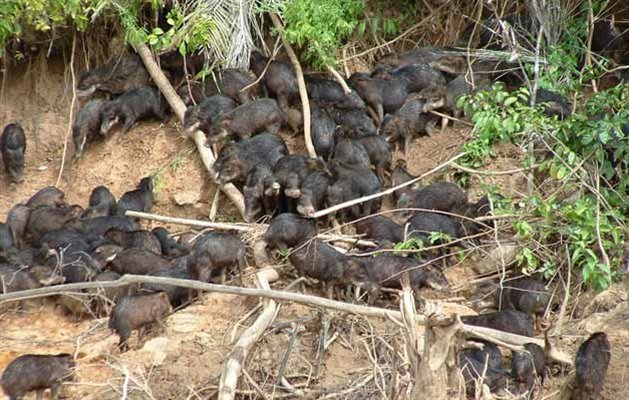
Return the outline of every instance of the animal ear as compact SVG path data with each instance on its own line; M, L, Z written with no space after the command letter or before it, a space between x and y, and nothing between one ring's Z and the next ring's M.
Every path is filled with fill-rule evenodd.
M165 292L160 292L159 295L160 299L164 300L164 301L168 302L170 301L169 298L168 294Z

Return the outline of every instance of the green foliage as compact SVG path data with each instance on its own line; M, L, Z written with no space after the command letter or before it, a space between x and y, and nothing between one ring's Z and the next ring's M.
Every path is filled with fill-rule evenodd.
M500 141L515 141L522 138L534 127L538 127L545 123L553 123L545 118L539 108L530 108L529 103L530 96L527 88L523 87L513 92L509 92L502 83L496 83L491 90L478 92L472 95L463 96L458 99L457 105L463 108L466 114L471 116L474 127L473 134L475 139L468 142L462 147L466 154L457 161L461 165L473 169L479 169L487 159L493 155L492 146ZM460 185L466 186L469 179L469 174L465 172L458 172L454 175Z
M147 28L138 23L140 12L145 6L149 6L156 10L161 6L162 0L2 0L0 4L0 52L2 52L9 41L19 39L27 28L39 32L48 32L56 29L73 28L79 31L85 31L95 19L103 14L113 12L117 13L130 43L145 42L148 34Z
M126 41L133 45L146 42L148 34L147 29L139 24L139 17L143 0L135 0L130 2L118 0L101 0L97 8L104 11L112 8L116 10L118 14L126 36ZM99 13L94 13L95 18Z
M164 0L0 0L0 53L8 41L19 38L25 27L41 32L72 26L80 32L88 28L89 24L104 14L115 13L124 29L127 41L132 44L147 43L157 51L173 48L178 49L181 54L189 54L211 42L210 32L217 26L208 13L195 13L187 17L179 4L175 3L166 18L171 28L166 31L158 27L151 27L149 23L142 20L143 11L149 8L155 13L161 9Z
M154 178L154 189L155 193L159 193L163 187L164 181L164 174L168 171L175 173L182 168L186 160L186 156L193 152L193 147L188 149L184 150L176 155L166 164L150 172L150 176Z
M419 239L415 238L409 238L403 242L399 242L394 245L394 250L399 251L401 255L405 255L407 252L412 251L416 258L421 258L422 251L425 246L423 241Z
M167 16L167 23L171 28L164 32L160 27L155 27L147 37L148 44L156 51L173 48L177 48L181 55L191 54L206 45L211 39L211 31L216 28L216 24L212 18L207 14L199 13L194 14L194 24L187 23L186 17L183 11L178 4L174 4Z
M10 40L18 39L26 27L42 32L46 32L73 24L77 30L82 31L87 28L90 20L89 15L93 10L97 2L93 0L1 0L0 5L0 54L4 51L5 46Z
M526 197L517 205L507 199L497 202L497 213L530 215L534 218L514 221L513 228L523 242L533 246L523 246L518 256L519 265L530 272L539 271L548 277L556 273L558 251L566 247L573 267L581 270L584 281L595 288L602 289L611 285L614 267L620 264L625 236L624 226L629 205L623 194L629 186L629 143L625 137L629 121L629 87L623 85L595 94L583 104L582 109L565 120L545 116L540 107L529 107L526 88L510 93L497 84L491 91L478 93L463 99L461 103L474 122L474 139L463 146L467 153L461 164L478 169L492 153L492 145L501 141L520 142L536 136L551 144L553 156L538 160L540 169L562 185L566 192L574 192L585 184L586 193L574 201L563 202L555 194L544 198L537 195ZM601 178L598 201L593 189L596 185L596 176L590 172L595 171ZM611 266L604 263L603 250L609 259ZM460 174L458 179L467 179L466 175ZM554 250L547 250L559 246Z
M517 259L520 267L530 272L540 272L547 277L554 275L559 267L570 264L574 270L580 272L585 283L597 289L604 289L611 284L616 268L621 264L629 204L626 195L629 184L629 96L629 87L625 84L583 97L588 83L602 74L608 61L600 58L581 70L577 67L586 54L587 20L586 13L568 22L563 42L545 49L546 63L540 65L539 86L577 101L579 106L571 116L562 120L544 115L542 106L530 107L528 90L524 88L509 93L502 85L496 85L489 91L466 96L458 101L475 124L473 140L464 145L466 156L458 161L463 165L478 170L492 155L492 145L502 141L510 141L525 149L530 141L538 139L548 151L529 155L523 166L539 165L538 171L547 174L546 190L525 196L516 203L508 198L495 203L495 214L508 214L521 216L511 226L522 244ZM532 64L524 68L532 82L534 76ZM457 178L463 183L467 183L469 175L458 173ZM594 2L596 7L600 7L602 2Z
M287 249L283 250L279 249L278 248L277 253L280 259L282 264L290 262L289 261L289 257L290 255L293 251L292 247L291 249Z
M440 232L431 232L428 238L428 242L432 245L434 245L442 243L447 243L452 241L452 238L447 234Z
M360 41L370 45L376 45L380 44L375 38L382 40L389 40L395 38L404 30L418 22L422 6L415 1L411 0L372 0L367 3L368 7L360 21L353 35L361 40Z
M364 2L360 0L321 0L316 2L308 0L291 0L285 4L282 13L285 20L285 37L291 43L303 47L302 56L317 69L327 65L336 66L335 50L339 48L344 40L351 35L358 23L358 18L364 10Z
M394 17L381 17L377 16L375 17L368 17L359 21L354 32L356 36L363 36L368 33L372 35L377 35L381 34L386 39L397 36L400 32L401 23L400 18Z

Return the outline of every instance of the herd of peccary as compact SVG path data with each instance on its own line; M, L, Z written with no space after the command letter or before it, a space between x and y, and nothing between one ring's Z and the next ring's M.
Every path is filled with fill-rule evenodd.
M149 212L154 202L152 177L146 177L141 180L136 189L126 192L117 200L106 186L93 188L87 208L66 203L64 193L55 187L47 187L40 190L27 200L10 209L5 223L0 223L0 280L3 294L63 283L96 282L116 281L126 274L225 282L227 271L236 268L240 271L246 266L245 245L239 237L228 233L212 232L194 236L182 234L177 241L164 227L157 227L150 231L139 228L139 222L123 214L128 210ZM135 286L124 286L72 291L56 296L55 302L75 318L109 315L109 328L120 336L119 348L123 351L127 350L129 337L133 331L138 330L140 343L146 329L152 324L160 321L174 309L189 304L195 296L190 290L172 285L144 284ZM6 394L20 398L27 391L50 387L54 395L60 382L71 376L66 370L75 364L65 355L47 357L34 355L19 358L8 368L1 381ZM31 375L38 378L31 382L19 373ZM31 365L35 361L42 366Z
M63 283L116 281L126 274L165 277L224 283L227 275L238 277L247 265L245 244L236 234L211 232L198 235L184 234L177 241L165 228L157 227L150 231L141 229L138 222L124 214L125 210L150 211L154 201L152 178L142 178L136 189L126 192L117 200L105 186L94 187L86 207L66 203L64 193L55 187L46 187L10 210L5 223L0 224L0 278L3 294ZM426 287L438 290L448 290L448 282L440 267L432 264L429 256L420 259L392 254L376 256L341 250L318 238L318 229L315 221L293 213L283 213L272 219L264 236L267 250L287 251L289 262L299 274L323 282L331 296L336 296L335 288L354 286L364 288L369 294L368 303L377 302L382 288L400 289L401 274L407 274L412 288L416 290ZM128 349L132 331L138 331L138 343L142 342L144 333L174 310L189 305L197 294L183 287L161 284L142 284L67 292L56 297L54 301L74 318L109 316L108 327L120 336L119 347L122 352ZM501 351L492 343L472 340L459 354L459 361L469 395L474 397L477 378L484 374L483 382L496 392L531 393L538 381L543 380L547 372L545 350L534 344L527 344L524 351L511 353L511 367L505 367ZM495 298L497 312L461 318L464 323L531 337L536 333L535 319L543 317L551 296L540 281L525 277L503 283ZM25 355L17 358L5 370L1 382L4 391L12 398L18 398L31 390L42 391L50 387L54 397L62 382L73 379L74 360L67 354L52 355ZM604 333L598 333L582 345L577 354L574 399L594 399L600 390L609 360L609 344ZM376 223L363 226L366 231L379 231L383 241L396 241L405 235L393 221L373 217Z
M401 213L380 215L382 197L344 208L328 217L313 220L317 211L379 192L414 179L403 160L415 136L433 133L438 121L434 109L458 119L457 97L489 86L498 76L496 63L468 63L468 57L448 48L431 47L387 55L369 72L356 72L348 78L349 92L336 80L320 75L305 75L311 113L310 132L317 157L291 153L279 132L284 129L300 134L303 124L297 79L291 63L252 52L249 71L223 68L201 82L181 80L180 75L201 67L197 56L181 63L181 57L163 56L160 65L187 106L183 128L187 135L199 130L205 134L208 146L221 145L213 169L220 184L233 183L244 193L246 222L271 218L264 238L268 252L281 251L298 274L321 282L331 297L342 298L338 288L359 287L367 293L367 304L384 303L388 289L400 289L405 276L413 289L451 290L441 260L447 259L449 249L466 238L472 241L494 226L474 219L489 214L500 196L484 196L474 202L455 184L440 180L423 186L412 184L396 191L390 197ZM125 273L225 283L228 276L242 278L247 263L245 243L235 234L216 232L174 237L164 228L142 229L138 221L125 215L126 210L149 212L154 204L153 179L147 176L117 200L106 186L94 187L86 207L66 203L63 191L47 186L10 210L4 223L0 223L0 278L3 294L63 283L118 281ZM94 140L105 138L120 123L120 139L139 121L154 118L166 122L171 109L151 79L138 55L130 53L83 73L76 90L84 101L74 120L72 131L75 157L80 158ZM172 312L193 302L197 293L182 287L160 284L144 284L75 291L56 296L55 301L74 318L109 316L108 326L120 337L119 350L128 351L131 332L138 330L140 344L146 330ZM478 377L493 391L530 395L547 374L545 349L530 343L511 354L511 365L506 368L502 351L492 343L476 340L458 354L468 394L475 397ZM541 282L525 276L496 286L495 312L461 318L464 323L531 337L540 332L536 324L549 307L550 295ZM74 359L68 354L24 355L15 359L4 371L0 384L12 400L34 390L40 395L49 388L54 399L62 382L74 379ZM610 346L605 333L595 333L578 348L572 399L596 399L601 390L610 357ZM361 238L374 242L382 252L412 238L435 247L437 252L423 252L421 257L340 249L318 237L319 230L329 225L330 219L353 224ZM19 123L6 125L0 143L6 173L15 183L23 180L26 137ZM546 112L562 118L570 114L570 105L556 94L539 90L536 102L547 104ZM393 164L394 150L402 150L402 159Z

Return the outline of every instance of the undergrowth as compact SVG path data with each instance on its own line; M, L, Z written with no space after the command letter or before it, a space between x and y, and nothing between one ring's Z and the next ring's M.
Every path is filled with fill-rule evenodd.
M521 268L529 272L540 272L547 277L553 276L565 264L580 272L585 283L597 289L607 288L612 282L622 261L628 211L627 188L629 184L629 142L626 136L629 132L629 87L626 83L592 94L587 83L603 74L608 62L603 59L579 69L580 61L585 58L587 23L586 17L576 17L569 23L561 45L546 48L546 64L541 67L538 87L558 93L577 103L575 111L564 119L545 115L542 105L531 106L529 89L525 86L511 92L500 82L489 90L462 97L458 102L474 122L473 139L464 145L465 156L457 161L467 168L480 169L493 155L493 145L506 140L527 151L522 167L529 171L530 191L521 198L507 198L498 203L495 213L519 216L512 226L519 239L520 249L517 259ZM467 172L455 172L455 177L462 186L468 185L470 176ZM529 78L533 80L532 68L526 66Z

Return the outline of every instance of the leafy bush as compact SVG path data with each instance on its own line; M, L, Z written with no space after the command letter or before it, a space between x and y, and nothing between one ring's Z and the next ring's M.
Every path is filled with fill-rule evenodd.
M10 40L18 39L26 26L42 33L73 24L77 30L82 31L88 27L90 21L89 14L96 5L97 0L2 0L0 4L0 53L4 52L4 48Z
M496 83L491 90L478 92L473 95L462 96L457 102L458 106L463 108L466 114L470 115L474 126L473 134L474 140L467 142L463 147L465 154L457 163L469 168L476 169L481 167L488 157L493 155L492 146L496 143L502 141L513 141L525 139L527 133L554 122L544 117L540 107L529 107L529 100L530 96L528 89L523 87L513 92L509 92L502 83ZM457 172L455 176L460 185L466 186L470 175L466 172Z
M358 18L364 10L364 2L360 0L322 0L318 1L302 0L291 0L285 4L282 13L286 22L285 33L286 39L291 43L304 47L302 54L309 63L317 69L327 65L334 66L337 61L334 53L345 39L351 35L358 23Z
M519 265L531 272L538 271L549 277L556 272L561 261L557 255L567 249L573 268L581 269L584 282L598 289L603 289L611 284L615 268L621 263L627 215L629 204L624 194L629 186L629 143L625 136L629 131L629 86L621 85L593 95L570 117L562 120L544 115L541 108L528 106L528 89L522 88L510 93L498 83L490 90L465 97L459 101L475 123L474 139L462 146L467 153L459 162L471 168L480 168L492 154L492 145L501 141L524 143L537 138L549 145L548 154L535 161L540 164L539 170L547 173L553 182L551 193L534 193L516 203L507 199L499 202L497 212L522 216L512 225L523 245L518 256ZM460 181L467 182L468 174L457 174ZM530 166L533 160L527 160L526 166Z
M209 14L199 12L187 17L179 4L175 2L165 18L171 28L166 31L158 27L153 27L141 17L145 9L149 8L156 13L162 9L163 0L0 0L0 53L4 50L4 46L11 40L19 39L25 27L43 32L71 26L80 32L86 30L96 17L108 14L117 15L125 31L127 41L131 43L148 43L157 51L176 47L181 54L188 54L210 43L212 38L209 32L217 27Z

